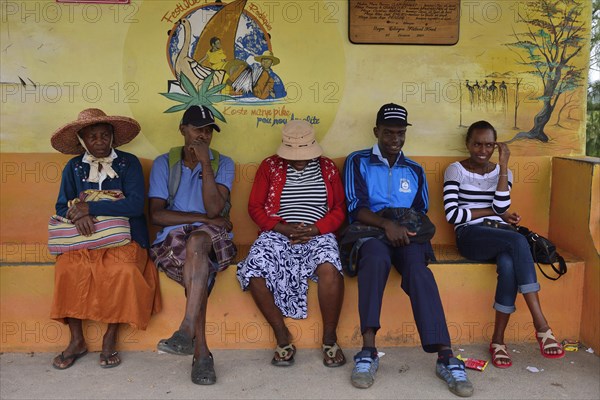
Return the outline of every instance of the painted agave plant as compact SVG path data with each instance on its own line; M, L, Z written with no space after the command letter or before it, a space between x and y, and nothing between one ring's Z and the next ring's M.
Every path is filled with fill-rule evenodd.
M226 84L222 83L214 86L210 86L213 81L214 71L203 80L203 83L197 88L183 72L179 77L179 83L181 87L186 93L159 93L171 100L182 103L171 107L163 112L168 113L183 111L194 105L203 106L209 108L215 117L224 122L227 121L221 112L215 108L213 104L227 100L232 99L231 96L220 94L221 90L225 88Z

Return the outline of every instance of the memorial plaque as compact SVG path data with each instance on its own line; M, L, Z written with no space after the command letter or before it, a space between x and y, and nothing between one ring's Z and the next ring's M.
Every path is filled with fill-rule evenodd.
M95 4L129 4L131 0L56 0L57 2L62 3L76 3Z
M356 44L421 44L452 45L457 43L459 38L460 0L379 0L373 1L349 0L349 40Z

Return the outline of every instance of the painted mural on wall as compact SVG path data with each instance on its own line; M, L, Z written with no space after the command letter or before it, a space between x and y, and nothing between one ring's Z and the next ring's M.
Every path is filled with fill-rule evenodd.
M513 32L515 41L507 44L517 54L519 63L528 67L528 73L541 80L543 87L543 93L537 99L543 104L533 119L533 127L528 131L523 131L516 134L514 139L536 139L542 142L548 142L549 136L545 133L545 128L553 114L560 99L565 97L563 108L559 110L559 114L570 103L568 94L581 85L584 68L580 65L575 64L575 58L581 51L585 42L584 36L586 21L582 18L583 6L582 2L573 0L542 0L530 5L527 11L519 15L523 23L518 26Z
M177 127L183 109L191 104L208 104L222 121L223 133L214 138L216 148L241 163L253 163L269 155L280 140L280 128L291 119L306 119L316 126L318 139L328 156L341 157L372 144L373 117L380 105L392 101L407 106L413 123L410 133L419 139L406 141L410 155L463 156L465 127L477 120L487 119L497 127L500 141L514 141L511 150L515 156L583 155L585 86L591 5L585 0L489 0L460 2L460 38L454 46L388 45L358 45L348 42L347 2L327 0L293 1L243 0L133 0L127 5L61 3L51 0L33 2L0 2L0 40L3 44L0 68L2 152L53 152L43 135L55 128L57 119L70 120L83 108L99 107L113 114L134 116L143 126L142 133L129 150L144 158L153 158L181 139Z
M140 87L140 95L145 101L131 105L132 114L139 119L151 114L151 127L143 132L149 143L160 152L170 148L179 135L177 125L184 109L193 104L202 104L208 107L221 122L222 133L213 139L215 148L242 163L254 162L271 154L281 139L280 129L291 119L306 120L315 126L319 141L328 135L343 99L346 79L343 37L339 27L340 8L339 3L319 0L308 2L273 2L258 0L193 0L187 1L157 0L141 2L138 16L141 23L131 25L124 43L124 79L145 82Z
M503 73L491 73L475 79L467 79L460 83L462 85L459 91L460 99L459 113L460 117L460 127L468 127L464 123L464 115L469 115L485 114L492 118L503 118L506 124L511 124L511 130L520 130L519 113L522 102L534 103L538 100L537 86L511 71ZM561 110L571 109L576 107L567 100ZM508 141L514 141L517 137L523 138L521 133ZM568 96L573 101L574 95ZM555 126L561 126L558 122Z
M479 56L487 60L479 65L488 67L487 73L464 71L458 72L455 84L458 88L458 128L464 128L477 119L487 119L501 126L501 139L515 144L517 151L528 153L534 150L542 152L542 147L548 147L547 151L562 152L573 148L578 139L578 131L582 125L580 112L586 99L582 94L586 64L582 54L587 38L587 22L585 16L585 5L580 1L554 0L541 0L537 2L518 3L518 7L507 7L515 12L509 30L502 33L504 38L502 46L486 47ZM499 63L495 60L507 60Z
M161 94L169 99L181 103L166 109L167 113L182 111L193 105L204 105L211 109L215 116L226 123L226 118L214 104L225 101L231 104L241 105L245 104L258 106L272 103L283 102L287 94L284 82L274 69L281 61L273 52L270 35L258 18L246 10L247 0L237 0L230 3L210 4L193 9L177 21L169 36L167 47L168 61L175 79L168 82L169 92Z

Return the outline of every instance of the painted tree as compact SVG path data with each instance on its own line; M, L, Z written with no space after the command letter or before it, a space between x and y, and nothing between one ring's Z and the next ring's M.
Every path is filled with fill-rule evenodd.
M541 79L542 83L542 94L538 98L542 103L542 108L535 116L531 130L524 132L520 132L512 139L536 139L546 143L549 139L544 130L551 117L559 99L563 93L575 90L579 85L582 78L583 68L576 65L575 58L585 46L585 28L586 22L581 18L585 7L580 0L540 0L535 2L527 2L527 9L518 14L521 22L527 25L523 31L518 32L514 30L512 35L517 41L507 44L519 57L519 63L531 68L527 72Z
M571 116L571 110L578 108L576 103L575 92L573 92L566 95L561 107L559 108L556 122L552 126L562 127L561 122L561 116L564 111L568 111L568 119L572 119Z

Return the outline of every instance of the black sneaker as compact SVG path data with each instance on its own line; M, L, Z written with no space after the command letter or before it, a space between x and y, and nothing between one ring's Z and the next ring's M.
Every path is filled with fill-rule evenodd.
M474 389L472 383L468 380L464 362L454 357L451 357L448 365L438 361L436 365L436 375L447 383L450 391L454 394L461 397L468 397L472 396Z

